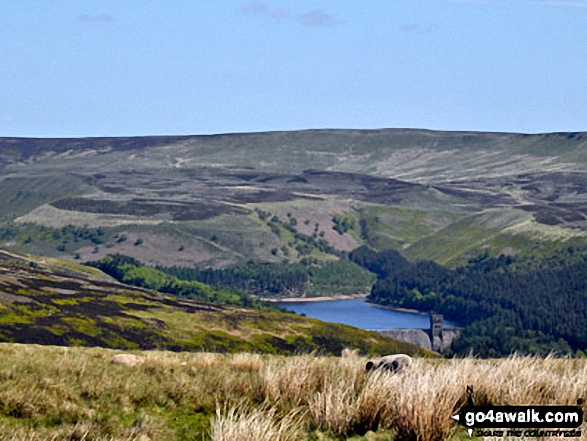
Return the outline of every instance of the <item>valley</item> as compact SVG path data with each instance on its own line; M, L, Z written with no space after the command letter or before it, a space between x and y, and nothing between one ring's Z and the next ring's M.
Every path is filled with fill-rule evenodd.
M168 287L176 287L181 290L167 295L146 287L135 286L138 280L149 280L160 291L167 291L162 285L155 285L157 274L132 268L125 285L94 268L44 257L26 256L3 252L0 255L0 339L5 342L68 346L95 346L120 349L231 352L253 352L283 354L317 351L338 355L342 349L349 346L360 348L366 353L380 353L392 351L425 354L420 348L348 326L327 323L280 311L272 305L261 302L243 293L194 282L190 284L169 278L163 281Z
M553 286L567 286L565 277L580 273L587 250L587 138L583 133L518 134L386 129L382 130L319 130L171 137L54 139L0 138L0 195L4 209L0 215L0 247L12 253L46 256L75 264L90 263L138 289L163 290L169 294L195 296L197 301L259 307L256 298L317 298L326 296L370 294L370 300L382 304L443 312L451 319L472 326L460 353L472 348L483 354L506 355L515 347L538 353L555 347L564 353L583 351L582 314L572 312L573 330L560 314L563 307L548 291L537 290L536 308L521 303L508 313L508 276L537 283L542 270L560 261L569 268L547 272ZM460 274L474 280L483 270L490 273L499 290L483 290L499 297L470 305ZM526 337L518 343L511 333L485 343L476 338L491 331L491 320ZM553 305L550 310L555 313L547 326L531 320L546 301ZM257 348L256 343L238 343L219 342L221 349ZM572 282L563 298L570 305L580 284ZM282 343L263 347L262 351L296 350ZM531 288L515 285L523 298L533 298ZM253 322L273 312L253 313ZM244 329L226 339L250 334ZM473 317L463 316L463 311L476 311Z
M474 384L480 401L513 404L523 402L573 404L581 392L587 338L584 300L587 253L587 136L581 133L532 135L391 130L330 130L174 137L51 139L0 138L0 341L2 390L0 428L18 437L78 439L276 439L465 440L468 435L447 417L464 403L464 385ZM442 314L463 326L460 335L443 354L449 361L419 347L355 327L320 321L280 310L274 303L282 298L310 299L368 294L370 303ZM364 373L365 360L377 354L405 353L415 356L415 368L403 376L369 376ZM111 357L123 350L143 360L137 367L111 365ZM545 359L518 355L502 360L480 360L463 356L504 357L514 353L552 356Z

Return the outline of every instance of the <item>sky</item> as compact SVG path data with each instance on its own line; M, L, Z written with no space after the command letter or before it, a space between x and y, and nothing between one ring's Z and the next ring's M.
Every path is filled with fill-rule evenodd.
M259 1L215 0L0 0L0 137L70 137L180 135L332 128L419 128L441 130L538 133L568 131L587 131L587 0L369 0L364 2L332 0Z

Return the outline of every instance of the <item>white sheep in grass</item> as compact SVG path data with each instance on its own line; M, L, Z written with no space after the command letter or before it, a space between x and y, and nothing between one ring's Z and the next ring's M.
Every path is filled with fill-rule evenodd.
M394 355L390 355L384 356L378 359L368 361L365 367L365 372L368 372L377 369L398 373L403 371L411 366L413 361L409 355L403 354L396 354Z
M142 356L130 354L116 354L111 359L111 363L114 364L127 366L134 367L143 365L147 360L146 356ZM183 366L187 366L187 361L180 362L177 360L169 360L164 362L172 365L177 364Z
M115 364L134 367L142 365L146 359L144 357L131 354L117 354L112 357L111 362Z

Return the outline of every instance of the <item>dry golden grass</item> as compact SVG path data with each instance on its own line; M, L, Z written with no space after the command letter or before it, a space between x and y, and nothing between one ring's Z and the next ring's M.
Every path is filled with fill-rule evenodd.
M300 412L293 411L281 418L276 418L276 408L267 408L261 407L247 410L247 406L241 406L240 409L233 407L221 413L218 408L216 417L212 422L210 431L211 437L214 441L232 441L236 440L245 441L293 441L301 439L303 435Z
M515 357L505 360L456 359L452 360L415 359L413 366L400 374L381 372L363 373L366 359L355 354L347 357L321 357L310 355L279 357L254 354L233 354L142 352L145 362L135 367L111 364L115 351L95 348L65 348L0 344L0 440L172 440L176 439L249 440L295 440L372 439L436 441L461 438L463 434L449 417L464 404L466 384L474 387L476 404L573 404L587 393L587 360Z

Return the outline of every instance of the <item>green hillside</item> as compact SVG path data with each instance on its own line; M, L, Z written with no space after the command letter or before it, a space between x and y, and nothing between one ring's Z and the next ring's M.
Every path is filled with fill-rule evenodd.
M51 259L32 257L0 252L0 340L7 342L70 346L97 346L122 349L165 349L177 351L252 352L288 354L316 351L327 354L339 354L344 347L358 348L364 353L388 353L401 352L420 354L425 351L411 345L382 337L377 334L347 326L327 323L279 311L270 306L257 305L257 309L194 300L166 295L153 291L120 284L97 269ZM211 292L217 288L207 287Z
M131 256L149 265L217 267L254 262L295 263L308 258L328 261L365 243L379 250L393 248L414 259L429 258L454 267L487 250L491 254L530 254L558 243L575 245L587 243L587 134L579 133L526 134L453 132L399 129L376 130L318 130L201 136L61 139L0 138L0 201L4 209L0 217L0 246L11 250L81 261L96 260L115 253Z

